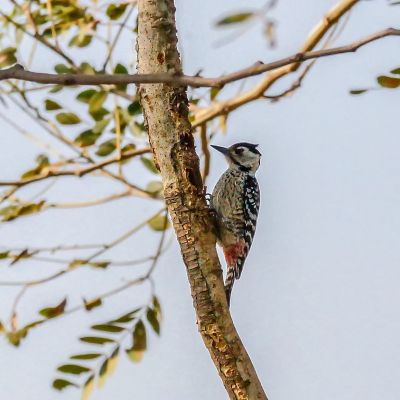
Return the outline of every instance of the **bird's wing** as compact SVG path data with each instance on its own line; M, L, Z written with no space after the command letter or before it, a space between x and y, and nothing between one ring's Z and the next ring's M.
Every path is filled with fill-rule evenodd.
M249 175L245 183L245 188L243 192L243 201L244 223L242 232L242 236L244 241L244 247L242 255L238 258L235 270L235 278L239 279L242 271L244 263L250 249L253 239L255 233L258 214L260 203L260 196L259 187L256 179Z

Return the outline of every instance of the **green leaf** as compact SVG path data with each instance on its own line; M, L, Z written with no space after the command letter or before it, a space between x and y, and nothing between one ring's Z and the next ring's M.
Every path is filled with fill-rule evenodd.
M139 101L134 101L129 105L127 109L130 115L134 116L142 113L142 109L141 105Z
M45 109L48 111L50 111L62 109L62 107L56 102L52 100L48 99L46 99L45 102Z
M114 340L109 338L101 337L95 337L90 336L86 337L82 337L79 339L83 342L87 342L85 343L104 345L102 344L110 343L114 342Z
M128 313L123 315L115 320L109 321L109 324L120 323L128 323L132 321L136 318L135 316L141 309L142 308L138 308Z
M40 168L36 167L36 168L31 169L27 171L21 175L21 179L24 180L30 179L36 176L40 175L42 168Z
M3 259L7 259L9 257L10 253L10 251L3 251L5 252L0 252L0 260Z
M96 143L97 139L99 138L101 134L100 133L96 133L92 130L86 130L78 135L74 140L74 143L78 145L80 147L85 147L90 146Z
M14 205L8 206L0 209L0 216L2 216L2 221L10 221L15 219L21 216L26 216L35 213L39 212L45 204L45 201L41 201L37 203L30 203Z
M119 333L125 330L125 328L119 326L107 324L98 324L100 325L95 325L91 327L91 329L108 332L113 333Z
M222 89L218 88L213 87L213 88L210 89L210 99L211 101L215 99L220 91Z
M71 261L68 266L68 269L75 269L83 265L85 265L89 262L87 260L83 259L75 259Z
M109 118L104 118L104 119L97 121L92 131L97 134L101 134L107 126L109 124L110 120Z
M158 231L163 231L169 228L170 224L168 218L167 219L165 215L162 215L160 214L156 216L149 220L148 224L153 230Z
M108 261L99 261L95 262L89 262L88 265L95 268L99 268L103 269L107 268L110 264L110 262Z
M52 387L55 389L60 391L64 389L69 386L79 387L78 386L78 385L72 382L68 381L64 379L55 379L52 384Z
M118 19L125 13L128 3L122 3L117 5L115 4L110 4L107 9L106 12L107 16L112 20L116 20Z
M11 344L14 346L18 347L21 341L21 339L25 337L26 336L26 332L22 330L19 330L15 331L11 331L6 333L6 336L10 344Z
M90 360L98 358L103 355L99 353L88 353L86 354L80 354L72 356L69 358L76 360Z
M140 159L143 165L151 172L155 174L158 174L159 172L154 163L153 159L152 159L145 157L141 157Z
M89 112L91 113L95 113L101 109L103 105L107 98L108 94L106 91L102 91L95 93L90 99L88 105L89 103Z
M149 307L147 310L146 317L149 323L157 335L160 335L160 323L158 317L158 316L155 310Z
M90 114L95 121L99 121L103 119L105 115L106 115L110 113L110 111L103 107L98 110L94 112L90 113Z
M136 145L132 143L130 143L128 144L123 147L122 147L121 151L122 153L126 153L130 151L132 151L136 149Z
M128 74L128 72L127 68L123 65L119 63L115 66L114 70L114 74Z
M57 64L54 68L55 71L59 74L72 73L73 71L73 69L72 69L67 66L63 64Z
M153 308L156 313L158 319L160 320L162 315L161 306L157 297L155 296L153 296Z
M15 55L16 51L16 49L17 48L9 47L0 51L0 68L4 68L14 64L18 61Z
M390 89L396 88L400 86L400 78L397 78L385 76L380 76L377 78L377 82L383 87L388 88L392 88Z
M91 369L87 367L82 366L73 364L66 364L57 368L57 370L61 372L70 374L77 375L91 371Z
M86 62L82 62L79 67L80 70L85 74L92 75L96 74L96 71L92 65Z
M37 203L32 203L26 204L21 207L19 211L18 216L24 216L39 212L41 210L45 203L45 201L41 201Z
M38 165L38 166L42 167L50 165L49 164L49 158L44 154L40 154L36 157L36 161Z
M254 16L255 14L252 12L241 12L243 13L232 14L225 17L217 21L216 24L218 26L232 25L233 24L241 23L248 20Z
M68 45L69 47L73 47L75 46L81 48L88 46L92 41L93 37L92 35L86 35L78 34L74 36L73 36L69 42Z
M113 152L116 148L116 141L115 139L111 139L107 141L102 143L99 147L95 154L102 157L107 156Z
M132 361L137 362L141 361L145 352L147 348L147 337L146 330L145 326L141 320L139 320L135 327L133 334L133 344L131 348L126 351L127 355Z
M60 113L56 115L56 118L59 123L64 125L68 125L79 124L81 121L79 117L76 114L72 113Z
M390 73L395 74L400 74L400 68L398 68L391 70Z
M88 89L79 93L76 98L77 98L77 100L82 102L85 103L89 103L90 99L97 93L99 93L94 89Z
M64 86L62 85L53 85L50 91L48 92L53 93L57 93L64 89Z
M368 91L367 89L354 89L356 90L352 90L351 89L350 94L355 95L359 95L364 93Z
M10 343L14 345L15 346L19 346L20 343L23 338L25 338L30 330L31 329L43 323L45 321L43 320L37 320L26 325L22 328L16 331L11 331L6 333L6 336Z
M27 171L23 174L21 175L21 179L26 180L24 179L29 179L41 174L44 168L48 166L50 163L49 159L46 154L41 154L36 157L36 161L37 165L36 167Z
M160 181L150 181L146 187L146 191L152 194L156 195L162 192L163 188L162 182Z
M127 68L123 65L119 63L115 66L114 70L114 74L128 74L128 72ZM128 85L126 84L116 84L116 88L117 90L126 91Z
M62 302L57 305L53 307L51 307L45 308L39 311L39 314L48 319L57 317L58 316L64 313L67 302L67 298L65 298Z
M9 205L11 206L7 206L0 209L0 216L2 216L2 220L4 221L8 221L13 219L17 217L18 215L19 206L15 205Z

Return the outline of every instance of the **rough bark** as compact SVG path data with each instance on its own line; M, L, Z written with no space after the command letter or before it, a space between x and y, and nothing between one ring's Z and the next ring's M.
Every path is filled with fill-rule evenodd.
M205 200L197 155L195 151L191 125L188 119L188 103L185 89L164 84L141 84L139 89L151 145L156 163L162 176L165 199L180 246L184 262L186 266L200 333L231 399L267 399L252 363L236 331L228 309L224 291L221 269L216 251L212 220ZM177 49L177 42L175 22L175 9L173 0L138 0L138 73L165 73L182 74L180 57Z

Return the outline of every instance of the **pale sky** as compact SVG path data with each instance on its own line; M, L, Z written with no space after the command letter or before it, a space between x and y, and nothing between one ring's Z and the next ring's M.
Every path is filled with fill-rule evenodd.
M231 311L237 328L271 400L398 400L400 391L400 320L399 315L400 249L399 245L400 217L400 137L398 127L400 90L378 90L357 97L349 95L349 89L375 86L375 77L399 66L400 38L386 38L365 47L355 54L337 56L319 60L293 97L272 104L263 100L246 106L229 116L227 135L218 134L212 143L225 146L241 141L259 143L263 155L258 177L261 189L261 209L256 236L241 279L234 287ZM122 356L114 376L92 394L92 400L120 399L223 399L227 396L197 330L186 273L175 241L161 261L155 273L156 291L162 304L164 316L161 338L150 334L148 351L140 364L133 364ZM211 23L223 14L250 6L245 1L177 0L177 14L180 44L186 74L203 69L204 75L213 76L247 66L258 60L269 61L295 53L309 31L336 1L332 0L280 0L272 15L277 21L277 48L269 49L258 25L223 48L214 44L229 32L216 30ZM68 389L59 394L50 388L57 366L67 361L69 355L91 349L78 341L78 337L88 333L91 324L113 318L140 305L150 292L145 284L107 301L100 311L70 315L33 330L18 349L1 340L0 353L3 367L0 373L1 398L17 400L80 399L80 390ZM158 209L160 205L129 198L99 207L82 210L48 211L42 215L0 225L0 244L15 246L105 241L118 235ZM144 267L129 267L104 271L79 270L65 278L29 292L21 306L21 321L31 321L39 309L58 302L67 294L71 303L106 290L137 274ZM385 0L361 1L352 11L349 22L335 45L346 44L389 26L398 27L400 6L390 8ZM29 167L39 150L7 126L0 138L3 151L0 163L3 179L13 179ZM79 181L72 179L53 190L53 199L94 198L111 192L109 183L99 184L93 177ZM156 246L154 234L147 231L113 250L111 254L118 259L130 259L151 254ZM53 270L47 265L25 263L12 269L2 268L1 280L21 279L46 275ZM0 287L0 319L7 319L15 293L15 289ZM217 155L213 159L208 185L212 187L226 167L222 158ZM21 118L16 110L0 108L14 119ZM36 66L46 72L49 62L41 59ZM277 92L291 84L287 79L276 87ZM262 6L264 0L251 1L251 7ZM132 43L118 50L122 58ZM247 81L246 88L257 82L256 78ZM97 54L85 54L95 62ZM236 86L225 93L235 93Z

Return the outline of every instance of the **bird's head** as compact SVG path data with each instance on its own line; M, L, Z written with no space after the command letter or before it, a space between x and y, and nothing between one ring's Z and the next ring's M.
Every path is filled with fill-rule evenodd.
M258 144L253 144L243 142L232 145L228 149L220 146L210 145L215 149L223 154L227 160L230 168L236 168L240 170L254 174L258 168L260 164L261 153L257 149Z

